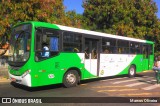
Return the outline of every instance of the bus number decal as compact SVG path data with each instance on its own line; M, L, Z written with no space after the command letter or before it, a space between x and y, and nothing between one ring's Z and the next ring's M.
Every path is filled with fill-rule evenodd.
M49 74L48 77L50 78L54 78L54 74Z

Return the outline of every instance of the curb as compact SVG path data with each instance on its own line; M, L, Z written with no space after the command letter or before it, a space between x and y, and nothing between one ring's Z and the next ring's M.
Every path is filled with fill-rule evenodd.
M10 82L10 80L6 78L0 78L0 83L3 83Z
M0 67L0 83L9 82L10 82L8 73L8 69L4 67Z
M155 72L152 70L146 70L148 71L143 71L143 73L151 72Z

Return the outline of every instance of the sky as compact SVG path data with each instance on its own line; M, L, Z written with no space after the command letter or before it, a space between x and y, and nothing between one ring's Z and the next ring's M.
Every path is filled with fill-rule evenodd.
M82 6L82 4L83 0L64 0L64 4L66 8L66 11L70 10L74 10L77 12L75 13L82 14L84 10L84 8ZM158 1L159 0L157 0L157 1Z
M155 1L158 8L158 10L157 15L160 20L160 0L153 0Z
M77 12L75 13L82 14L84 10L84 8L82 6L82 4L83 0L64 0L64 4L66 7L66 11L70 10L74 10ZM158 10L157 15L160 20L160 0L153 0L155 1L158 8Z

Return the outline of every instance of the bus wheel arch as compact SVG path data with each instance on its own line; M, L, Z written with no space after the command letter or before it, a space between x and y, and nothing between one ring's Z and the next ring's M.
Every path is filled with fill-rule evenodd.
M131 64L128 70L128 76L131 78L135 77L136 73L136 65L135 64Z
M63 77L63 85L68 88L71 87L77 86L77 85L80 81L81 75L80 70L77 68L71 68L69 69L65 72L65 73Z

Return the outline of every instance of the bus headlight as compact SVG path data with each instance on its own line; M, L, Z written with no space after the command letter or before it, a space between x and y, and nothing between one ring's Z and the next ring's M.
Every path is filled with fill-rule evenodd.
M22 76L22 78L23 78L30 73L31 70L28 70L25 72L24 73Z

